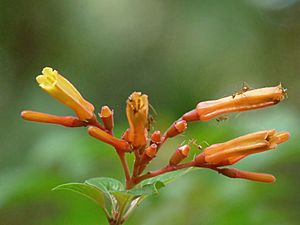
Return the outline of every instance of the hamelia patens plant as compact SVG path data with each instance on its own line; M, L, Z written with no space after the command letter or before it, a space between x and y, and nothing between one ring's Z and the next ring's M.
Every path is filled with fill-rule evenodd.
M207 121L228 113L246 111L275 105L285 98L286 90L280 85L273 87L242 91L221 99L201 102L192 110L185 114L176 121L163 133L157 130L150 134L148 129L149 109L148 96L139 92L133 92L127 100L126 111L129 127L123 134L121 138L114 136L113 131L114 126L113 111L107 106L103 106L99 114L100 122L91 103L84 99L73 85L55 70L47 66L36 79L42 89L55 98L72 109L77 116L58 116L32 111L23 111L21 115L25 120L62 125L66 127L86 127L89 135L112 146L119 157L125 176L125 184L113 178L94 178L87 180L83 183L72 183L60 185L54 189L67 189L80 193L97 202L104 212L110 225L118 225L123 223L142 200L178 177L184 174L191 168L206 168L216 171L225 176L232 178L238 178L261 182L275 182L275 177L270 174L243 171L226 167L236 163L249 155L275 149L277 145L288 140L289 132L278 132L274 129L251 133L226 142L211 145L194 157L189 157L190 146L187 144L177 147L165 166L153 171L144 172L148 164L153 160L167 140L185 132L189 123L193 121ZM134 154L135 160L131 172L127 162L126 154Z

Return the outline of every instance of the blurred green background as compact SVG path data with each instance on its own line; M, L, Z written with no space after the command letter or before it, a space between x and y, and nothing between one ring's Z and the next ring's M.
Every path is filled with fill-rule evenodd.
M0 225L93 225L106 223L104 215L93 202L71 192L51 191L56 185L67 182L81 182L88 178L100 176L111 176L118 179L124 179L116 154L110 147L88 136L85 129L69 129L62 127L23 121L19 115L22 110L28 109L60 115L72 115L73 112L50 97L38 87L35 78L45 66L51 66L67 77L79 90L85 98L94 103L98 110L103 105L109 105L115 110L116 130L119 135L126 129L125 102L128 95L135 90L148 94L151 103L159 114L154 125L156 129L166 129L170 123L201 101L230 95L239 90L245 81L252 87L274 86L281 82L288 88L289 98L277 106L262 110L233 115L230 119L219 124L215 121L191 124L187 134L169 142L151 167L157 168L163 165L179 143L190 138L195 138L204 145L204 140L210 144L225 141L246 133L273 128L292 132L291 140L275 150L250 157L239 163L238 168L275 174L278 181L271 185L227 178L205 170L194 171L163 189L159 195L151 197L140 206L128 221L128 225L154 225L161 224L184 225L216 225L249 224L282 225L299 224L300 216L299 176L300 172L299 134L300 40L300 3L296 0L247 0L157 1L122 0L50 1L17 1L0 0L0 110L1 122L0 139L1 143L0 158Z

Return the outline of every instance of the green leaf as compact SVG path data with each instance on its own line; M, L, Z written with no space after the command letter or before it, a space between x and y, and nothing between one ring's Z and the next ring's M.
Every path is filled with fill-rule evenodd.
M141 187L145 187L146 185L150 185L150 184L154 185L158 185L155 183L160 182L165 186L170 183L177 179L178 178L184 175L192 170L192 168L187 168L189 169L175 171L163 174L156 177L150 178L141 182Z
M105 210L106 210L105 201L105 195L103 192L96 188L90 185L82 183L66 183L68 184L63 184L56 187L51 190L63 190L61 189L69 190L73 191L91 199L97 203L98 203L101 208Z
M125 189L124 185L118 180L112 178L106 177L101 177L97 178L92 178L86 181L85 182L85 183L96 187L105 192L118 191L124 191Z
M96 178L92 178L88 180L85 181L86 184L93 186L104 192L107 197L109 200L112 207L112 210L116 212L118 207L118 202L114 195L113 196L112 192L119 191L124 191L125 189L124 185L119 181L115 179L107 177L100 177Z
M124 214L129 209L132 202L134 200L139 197L128 193L129 192L124 191L120 192L111 192L116 199L118 203L118 208L119 218L122 218Z
M158 193L158 190L166 185L162 182L160 181L156 181L153 183L146 184L142 186L139 186L128 191L128 193L133 194L131 195L142 196L146 196Z
M123 217L125 219L123 220L127 220L130 215L131 215L134 210L147 196L145 195L138 197L132 200L126 212L126 214L125 212Z

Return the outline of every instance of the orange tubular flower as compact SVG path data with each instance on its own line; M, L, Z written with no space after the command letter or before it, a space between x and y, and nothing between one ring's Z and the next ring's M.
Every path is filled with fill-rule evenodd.
M237 169L231 168L225 168L223 169L218 169L217 171L222 174L231 178L238 178L250 180L254 181L261 182L271 183L276 181L276 179L273 175L264 173L257 173L253 172L243 171Z
M88 133L92 136L104 142L113 146L119 151L128 152L130 151L130 147L128 143L126 141L122 140L119 139L113 136L98 128L93 126L89 126L88 129Z
M79 127L84 126L86 125L84 121L82 121L75 117L70 116L66 116L62 117L63 116L57 116L49 114L39 112L31 111L24 111L21 113L21 117L26 120L38 122L48 123L62 125L68 127Z
M234 112L239 112L256 109L262 108L273 105L277 104L285 98L286 90L280 85L274 87L270 87L257 89L230 96L216 100L201 102L197 105L196 109L189 112L185 114L182 118L187 121L193 121L197 120L206 121L215 118L219 115Z
M190 146L188 145L184 145L180 147L179 147L172 156L169 161L169 165L176 165L178 164L188 156L190 150Z
M130 142L133 146L135 149L142 147L146 145L147 129L146 129L148 121L148 108L149 110L148 96L143 94L140 92L133 92L129 97L127 101L126 112L129 124L129 132L128 137Z
M49 67L45 67L42 72L42 75L37 76L36 79L39 84L39 86L49 94L55 98L75 111L80 120L85 121L91 119L94 115L94 106L83 98L75 87L66 79L62 76L55 70Z
M156 132L155 130L151 136L151 145L152 143L159 144L161 141L161 132L157 130Z
M187 124L185 120L179 120L174 123L173 124L166 133L166 137L170 138L182 133L187 129Z
M142 172L147 166L150 162L156 155L157 151L157 145L155 144L153 144L151 145L145 149L145 151L141 157L140 165L138 170L138 174L142 173Z
M277 147L277 145L288 140L290 136L288 132L281 132L277 133L276 130L268 130L266 131L261 131L253 133L248 134L237 138L224 143L216 144L210 146L204 150L201 154L197 156L195 160L196 164L207 163L218 166L230 165L237 162L248 155L273 149Z
M109 131L111 131L112 130L114 126L113 111L114 110L112 110L107 106L103 106L101 109L101 111L99 115L103 122L105 128Z

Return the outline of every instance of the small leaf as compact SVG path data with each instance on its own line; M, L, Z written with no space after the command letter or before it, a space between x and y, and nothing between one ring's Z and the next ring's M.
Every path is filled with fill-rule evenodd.
M126 220L128 219L128 218L134 210L147 196L144 195L144 196L137 197L137 198L131 201L130 205L129 205L127 210L126 213L125 212L123 217L125 221Z
M96 178L92 178L88 180L85 181L86 184L96 187L98 189L99 189L104 192L107 197L110 201L112 208L113 211L117 211L118 204L117 200L113 194L111 192L117 191L121 191L125 190L125 188L123 184L119 181L115 179L107 177L100 177Z
M130 206L133 200L139 197L128 193L125 191L121 191L123 192L111 192L116 199L118 203L118 207L119 217L121 218Z
M139 196L135 196L126 192L111 192L117 200L119 204L119 205L123 205L124 203L125 202L130 201L138 197Z
M90 185L94 186L105 192L117 191L121 191L125 190L125 188L123 184L118 180L112 178L106 177L101 177L97 178L92 178L84 182Z
M141 187L146 186L144 185L155 184L156 182L160 182L166 185L172 182L181 176L182 176L191 171L192 169L193 168L189 168L184 170L179 170L163 174L156 177L150 178L141 182Z
M133 195L140 196L145 196L154 194L158 193L158 190L166 185L163 182L159 181L155 181L154 183L144 184L146 185L136 187L136 188L130 190L127 192Z
M63 184L56 187L51 190L63 190L61 189L69 190L73 191L91 199L97 203L98 203L101 208L105 210L106 210L105 201L105 196L103 192L93 186L87 184L81 183L66 183L68 184Z

